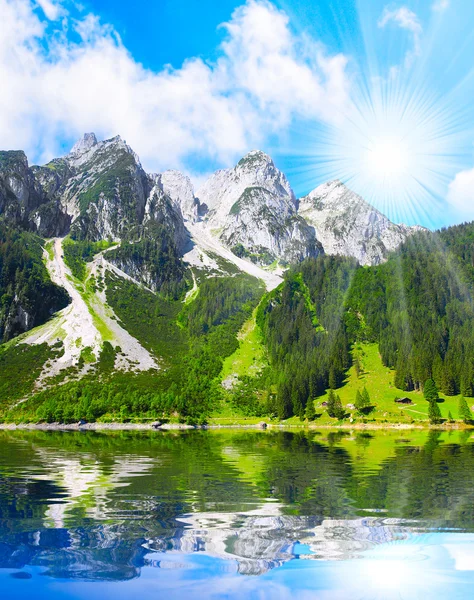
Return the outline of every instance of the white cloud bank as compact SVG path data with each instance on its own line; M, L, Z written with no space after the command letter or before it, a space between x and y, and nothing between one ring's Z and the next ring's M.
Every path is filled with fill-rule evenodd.
M466 220L474 219L474 167L473 169L460 172L455 176L454 180L450 183L447 196L448 203L449 203L457 215Z
M229 22L222 25L227 34L214 64L192 57L177 69L169 67L157 72L143 68L124 47L113 27L101 24L99 18L90 14L74 20L57 1L41 0L34 4L28 0L0 0L0 79L2 86L0 97L0 148L24 148L36 160L45 160L59 153L58 140L79 137L84 131L93 131L104 137L120 134L138 152L147 168L159 169L180 166L193 154L227 163L243 152L262 143L267 136L285 129L296 116L333 122L339 119L348 101L349 86L346 57L342 55L329 56L316 41L295 35L290 28L287 15L266 0L250 0L235 10Z

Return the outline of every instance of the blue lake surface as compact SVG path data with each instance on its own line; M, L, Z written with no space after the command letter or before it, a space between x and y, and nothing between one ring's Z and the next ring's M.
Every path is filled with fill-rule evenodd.
M181 432L80 432L0 431L0 597L8 599L189 599L194 598L283 599L290 598L341 599L465 599L474 597L474 444L470 432L397 431L393 432L263 432L238 430Z

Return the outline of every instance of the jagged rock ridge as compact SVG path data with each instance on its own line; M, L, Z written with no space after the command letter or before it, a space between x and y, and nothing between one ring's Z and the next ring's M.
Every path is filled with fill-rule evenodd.
M94 133L86 133L65 157L52 160L48 165L29 167L25 154L20 151L0 152L0 212L8 221L46 237L62 236L70 231L74 237L95 240L133 241L142 237L144 231L152 225L164 225L170 233L178 250L184 250L192 224L200 221L207 233L240 257L262 266L276 261L284 265L323 253L353 256L365 265L377 264L417 229L395 224L338 181L323 184L298 202L285 175L277 169L271 158L262 151L251 151L232 168L216 171L195 194L190 178L178 171L169 170L161 174L147 174L140 163L139 158L120 136L99 142Z
M331 254L355 257L362 265L376 265L384 261L390 251L394 250L410 235L423 228L395 224L363 199L337 180L321 185L300 200L298 214L307 222L315 227L317 237L322 244L326 254Z
M258 263L268 264L277 259L286 263L297 262L305 258L318 255L322 249L316 238L314 228L308 225L297 213L297 200L285 175L276 168L271 158L260 150L248 153L233 169L220 170L210 177L197 193L201 207L201 211L211 230L215 230L222 241L242 256L248 255Z

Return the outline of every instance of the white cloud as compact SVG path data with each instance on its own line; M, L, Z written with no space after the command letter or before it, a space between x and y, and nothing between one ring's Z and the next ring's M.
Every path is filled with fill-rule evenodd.
M224 68L236 88L245 90L250 94L255 105L263 111L270 111L270 117L284 123L294 114L331 121L339 118L347 100L348 85L346 73L347 60L345 56L326 57L318 45L307 40L294 38L288 27L288 17L268 2L251 1L234 11L232 20L224 25L230 37L223 45L225 55Z
M460 172L455 176L454 180L450 183L448 191L447 200L456 213L463 219L469 220L474 219L474 167L473 169Z
M145 69L135 61L111 26L102 24L95 14L76 20L66 14L51 35L30 0L0 0L0 79L3 83L0 98L0 147L23 148L36 158L46 159L60 152L58 139L78 137L85 131L95 131L101 137L119 134L138 152L147 168L159 169L181 166L193 153L227 163L243 152L264 142L266 137L285 128L296 117L334 122L339 118L348 102L349 87L346 58L342 55L328 56L320 45L294 35L290 29L287 15L265 0L250 0L234 12L229 22L224 25L226 37L215 63L208 63L198 58L190 58L178 69L168 67L158 72ZM73 42L67 37L72 28L79 34L81 42ZM42 0L42 5L49 5L49 15L54 17L50 0Z
M411 33L413 41L413 49L405 54L405 66L409 67L412 65L414 58L420 55L421 47L421 36L423 32L422 26L418 19L417 15L405 6L391 10L387 7L385 7L384 11L378 22L379 28L383 28L392 22L396 24L401 28Z
M62 15L66 13L61 6L57 3L50 0L36 0L37 3L41 8L48 20L56 20Z
M443 12L450 7L450 0L435 0L435 1L432 5L432 10L439 12Z

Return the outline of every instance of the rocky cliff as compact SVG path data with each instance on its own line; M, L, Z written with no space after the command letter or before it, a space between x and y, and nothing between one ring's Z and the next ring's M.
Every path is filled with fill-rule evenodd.
M332 181L318 187L300 200L298 214L309 224L315 227L317 238L321 243L326 254L331 254L355 257L362 265L376 265L384 261L390 251L394 250L410 235L421 228L395 224L362 198L353 192L339 181Z
M248 153L233 169L221 170L210 177L197 193L200 204L200 211L211 230L216 233L220 240L240 256L247 256L259 263L268 264L277 259L285 263L297 262L305 258L318 255L322 249L316 238L314 228L306 223L297 213L297 201L286 176L276 168L271 158L260 150Z

